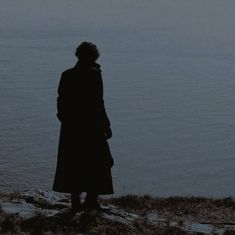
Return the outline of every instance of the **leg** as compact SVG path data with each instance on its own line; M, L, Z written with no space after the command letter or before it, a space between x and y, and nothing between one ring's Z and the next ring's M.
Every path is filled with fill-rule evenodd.
M75 211L80 211L81 209L81 205L80 194L82 193L71 193L71 198L72 210Z
M92 209L99 210L101 208L99 203L98 200L98 194L90 192L87 192L84 204L83 203L84 208L90 210L88 209Z

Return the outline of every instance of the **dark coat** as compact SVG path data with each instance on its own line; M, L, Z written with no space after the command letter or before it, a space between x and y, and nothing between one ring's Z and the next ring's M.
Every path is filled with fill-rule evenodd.
M61 122L60 137L59 141L57 165L53 188L54 191L69 193L76 192L92 192L98 194L112 194L113 192L111 169L113 162L109 146L104 134L110 126L110 122L105 111L103 96L103 87L100 67L97 63L91 64L83 64L78 62L76 66L62 73L61 79L59 84L58 91L57 107L58 111L57 116Z

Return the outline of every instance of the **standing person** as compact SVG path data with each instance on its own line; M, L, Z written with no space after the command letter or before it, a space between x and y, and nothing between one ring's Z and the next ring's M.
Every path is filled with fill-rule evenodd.
M93 43L87 42L82 42L77 49L75 54L78 60L75 66L63 72L60 81L58 89L57 108L58 111L57 116L61 123L60 135L58 153L57 165L53 187L53 190L58 192L71 193L72 211L76 212L85 209L100 209L100 205L98 201L98 195L113 194L113 189L111 171L113 164L113 160L107 140L112 137L112 132L110 126L110 122L106 113L103 98L103 86L100 65L95 62L99 56L99 52L97 48ZM81 205L80 196L81 192L86 192L85 202Z

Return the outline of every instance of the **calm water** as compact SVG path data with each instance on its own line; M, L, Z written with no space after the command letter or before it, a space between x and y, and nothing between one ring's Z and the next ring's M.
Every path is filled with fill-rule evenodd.
M113 170L113 175L116 194L135 193L165 196L174 195L235 196L235 155L235 53L217 49L215 45L205 46L196 43L192 45L182 45L167 38L165 30L160 33L149 30L144 34L136 30L119 32L110 30L91 34L81 30L79 35L66 33L60 34L48 32L16 35L6 34L0 40L0 164L0 191L9 190L35 188L51 189L55 170L59 132L59 123L56 118L56 91L61 72L75 64L74 50L78 43L85 39L96 42L102 55L98 62L102 63L106 108L111 120L114 135L110 142L116 164Z

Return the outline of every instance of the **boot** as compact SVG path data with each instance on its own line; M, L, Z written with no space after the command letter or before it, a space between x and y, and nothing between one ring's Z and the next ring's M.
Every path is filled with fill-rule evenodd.
M80 197L80 193L71 193L71 197L72 211L73 212L75 213L82 210L81 202Z
M101 207L98 201L98 195L96 194L87 192L87 194L85 200L85 201L82 206L84 210L101 210Z

